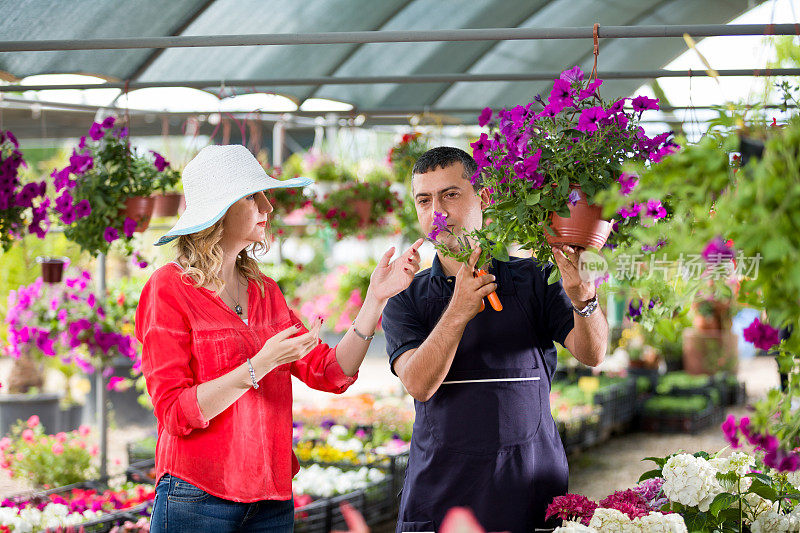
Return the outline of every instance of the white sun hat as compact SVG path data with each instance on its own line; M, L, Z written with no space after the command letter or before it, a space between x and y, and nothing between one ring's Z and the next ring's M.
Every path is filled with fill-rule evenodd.
M222 218L232 204L245 197L258 192L278 188L303 187L314 183L310 178L300 177L284 180L278 180L268 175L250 151L242 145L210 145L205 147L187 164L182 173L182 179L186 208L174 226L155 243L156 246L166 244L181 235L191 234L208 228Z

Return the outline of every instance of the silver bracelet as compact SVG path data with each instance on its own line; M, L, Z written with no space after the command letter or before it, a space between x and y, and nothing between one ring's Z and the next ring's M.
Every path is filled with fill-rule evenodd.
M371 335L367 336L359 332L355 325L355 319L352 323L353 330L356 335L360 338L365 341L369 341L373 339L375 334L374 330Z
M252 386L254 389L258 389L259 385L256 379L254 369L249 358L246 359L247 362L250 375L252 382Z

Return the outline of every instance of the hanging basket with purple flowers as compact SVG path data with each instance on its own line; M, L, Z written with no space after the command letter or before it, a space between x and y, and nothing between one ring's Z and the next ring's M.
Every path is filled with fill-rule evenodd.
M637 212L626 218L603 221L600 207L594 203L595 194L619 184L628 189L636 187L636 178L623 173L623 164L632 160L656 162L676 149L669 132L650 138L639 124L644 112L658 109L658 100L643 96L617 99L610 103L603 102L598 92L603 80L587 79L579 67L564 71L554 82L547 100L538 95L533 102L495 113L487 108L480 115L479 124L490 128L472 146L478 169L472 179L490 190L490 204L483 214L488 224L472 236L496 258L504 260L508 258L507 246L516 242L542 262L552 260L551 243L568 244L589 248L601 248L612 231L623 232L644 217L659 219L667 215L657 198L644 214L641 206L632 206ZM592 219L584 220L581 214L589 209ZM556 267L551 282L559 275Z
M57 196L54 207L55 215L65 227L65 236L93 255L100 253L107 253L112 243L118 240L122 242L124 251L129 255L133 252L132 241L135 231L144 231L152 213L152 199L149 200L149 210L132 212L129 205L133 198L149 198L153 192L166 190L174 186L180 179L179 173L170 168L168 162L159 154L151 151L144 155L138 153L130 144L127 127L117 123L113 117L108 117L101 122L93 123L86 137L82 137L77 148L73 149L69 166L52 172Z

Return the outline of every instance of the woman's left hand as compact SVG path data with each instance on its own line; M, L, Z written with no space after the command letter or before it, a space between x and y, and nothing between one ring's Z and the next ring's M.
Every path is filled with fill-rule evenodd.
M425 239L420 238L397 258L389 262L395 251L395 247L390 248L382 257L377 266L371 275L369 291L379 301L384 301L406 289L410 284L419 268L420 257L418 251Z

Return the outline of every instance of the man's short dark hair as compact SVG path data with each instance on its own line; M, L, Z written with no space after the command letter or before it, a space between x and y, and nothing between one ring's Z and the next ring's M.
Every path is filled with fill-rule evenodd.
M477 170L477 165L473 157L463 150L455 147L436 147L425 152L415 163L412 170L412 176L418 174L423 174L440 168L444 169L456 163L461 163L464 169L464 178L470 181ZM482 180L479 176L473 185L474 190L477 192L482 188Z

